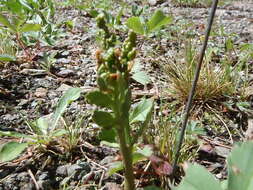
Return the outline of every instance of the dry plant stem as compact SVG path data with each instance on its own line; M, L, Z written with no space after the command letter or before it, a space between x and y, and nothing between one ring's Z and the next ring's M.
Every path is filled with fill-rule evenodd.
M134 178L133 171L133 167L132 162L133 164L132 155L132 146L129 146L126 141L125 127L124 129L123 127L118 129L118 134L120 143L120 147L121 153L123 157L123 161L125 169L125 178L124 176L125 181L124 190L133 190L135 189Z
M189 94L188 99L185 110L183 114L182 131L181 129L180 137L176 152L175 159L173 164L173 168L172 177L174 176L176 169L178 160L180 155L180 151L183 141L187 124L188 119L192 103L199 76L203 60L209 37L216 10L218 2L218 0L213 0L213 2L210 14L207 25L207 30L206 30L204 43L201 50L200 55L200 56L197 67L196 69L194 78L192 83L192 87Z
M215 112L217 111L215 111L208 105L207 104L208 107L215 115L222 123L225 127L229 135L231 145L232 144L234 144L233 138L228 126L227 125L223 119Z
M17 42L24 51L27 57L27 60L30 61L31 61L31 53L27 51L27 50L24 43L23 42L20 38L20 36L17 32L16 37Z

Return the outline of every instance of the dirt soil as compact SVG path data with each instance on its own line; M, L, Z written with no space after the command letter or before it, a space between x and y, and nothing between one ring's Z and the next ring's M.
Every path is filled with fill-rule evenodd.
M8 63L0 66L0 130L7 131L15 131L29 134L31 130L27 124L27 122L52 113L59 99L64 92L71 87L82 87L83 95L96 87L96 64L94 58L94 53L97 48L96 37L96 23L86 12L71 8L58 7L56 16L57 22L72 20L76 21L74 29L63 28L64 34L53 47L43 47L33 52L39 52L32 63ZM62 149L50 148L49 152L39 152L31 147L19 158L12 162L0 163L0 190L30 190L39 188L44 190L49 189L72 189L80 187L76 189L119 189L123 181L122 173L107 176L107 165L114 160L119 153L117 149L99 145L99 141L93 136L97 134L97 127L91 123L91 115L93 107L85 102L84 95L69 106L65 115L69 123L73 122L79 115L84 115L86 119L82 124L85 128L82 140L76 149L69 155L60 156ZM137 60L144 65L143 69L150 74L152 82L146 87L133 83L135 97L140 97L144 95L155 96L163 93L164 88L169 86L164 79L163 73L156 63L157 57L170 56L180 47L174 48L180 45L173 40L161 37L162 39L138 40L139 54ZM217 11L214 28L222 24L226 33L237 33L235 44L253 43L253 1L233 1L232 3L219 7ZM167 14L174 15L174 25L184 20L194 23L191 27L185 30L192 30L199 34L204 34L209 9L203 7L197 8L176 6L169 1L155 1L152 5L147 3L149 13L160 7ZM224 169L224 157L210 154L211 158L206 156L206 151L198 156L198 162L210 167L208 169L214 172L219 179L227 175ZM53 67L48 71L42 68L40 64L42 56L44 52L55 54ZM230 151L231 146L225 143L217 147L223 155ZM215 139L211 136L206 138L213 142L206 146L221 144L221 139ZM13 139L4 137L0 137L0 145ZM139 188L146 183L139 183ZM218 36L215 40L222 41ZM160 178L156 175L157 182Z

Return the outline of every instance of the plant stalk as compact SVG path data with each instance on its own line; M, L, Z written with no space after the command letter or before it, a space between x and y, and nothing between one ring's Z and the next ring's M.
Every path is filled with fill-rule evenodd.
M132 150L132 146L127 145L126 136L127 135L125 131L125 126L122 128L118 129L118 133L120 144L120 149L123 159L123 163L125 172L125 176L124 178L125 182L124 186L124 190L134 190L135 188L133 171L133 167Z

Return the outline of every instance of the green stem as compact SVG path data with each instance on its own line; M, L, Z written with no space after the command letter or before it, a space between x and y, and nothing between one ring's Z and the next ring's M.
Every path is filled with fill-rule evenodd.
M133 167L132 150L132 146L127 145L126 141L125 126L122 128L118 129L118 133L120 142L120 147L121 153L123 157L123 162L125 170L125 181L124 190L135 190L134 178L133 171Z

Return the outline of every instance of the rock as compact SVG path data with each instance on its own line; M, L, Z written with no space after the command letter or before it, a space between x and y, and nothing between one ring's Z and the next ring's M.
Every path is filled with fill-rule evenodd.
M49 178L49 173L47 172L42 172L40 176L39 174L38 180L45 180Z
M30 174L29 176L28 172L22 172L18 174L16 178L17 180L23 183L26 183L30 181Z
M82 169L79 175L78 176L79 181L81 179L85 176L91 172L91 167L89 163L87 162L80 162L78 165L82 167Z
M61 70L61 71L57 73L57 75L64 78L64 77L73 76L74 75L74 71L69 69L65 69Z
M252 141L253 139L253 119L251 118L249 118L248 121L248 127L245 133L245 139L249 141Z
M57 59L56 64L62 63L64 64L68 64L72 61L70 59L64 58L59 58L61 59Z
M72 87L66 84L62 84L59 88L56 89L56 91L64 92L71 88L72 88Z
M12 172L8 169L0 169L0 179L2 179L11 173Z
M152 6L156 5L157 4L157 0L148 0L148 3Z
M106 183L106 184L103 188L103 190L120 190L121 189L120 185L119 185L115 183Z
M35 76L38 75L45 75L46 73L46 71L41 69L24 69L19 72L22 74Z
M41 87L48 88L52 86L52 83L48 80L44 78L37 78L39 79L34 79L34 82L37 87Z
M17 179L16 179L18 174L12 174L7 177L9 178L6 178L3 182L3 183L4 188L2 189L10 190L8 189L15 190L19 190L18 183Z
M113 162L115 158L115 156L106 156L104 159L99 162L100 165L105 166Z
M82 170L82 167L77 164L74 164L68 167L67 168L67 174L68 176L74 178L72 179L77 179Z
M217 154L218 155L225 158L229 155L230 151L230 149L225 147L219 146L215 146L215 151Z
M35 188L35 186L33 182L29 182L31 183L26 183L22 185L20 185L20 190L34 190ZM43 190L45 190L44 188Z
M40 180L36 182L39 184L37 185L41 188L39 189L48 190L52 190L53 188L51 186L51 181L49 180Z
M69 56L70 52L68 51L64 51L60 54L65 57Z
M11 121L18 119L18 115L14 114L6 114L3 118L4 120Z
M35 97L40 98L46 97L48 90L45 88L37 88L34 94Z
M23 107L21 106L26 106L29 102L29 100L25 99L21 99L18 105L18 106Z
M62 165L64 166L59 166L56 170L56 175L61 176L65 176L63 177L67 176L68 172L67 174L67 168L71 165Z

